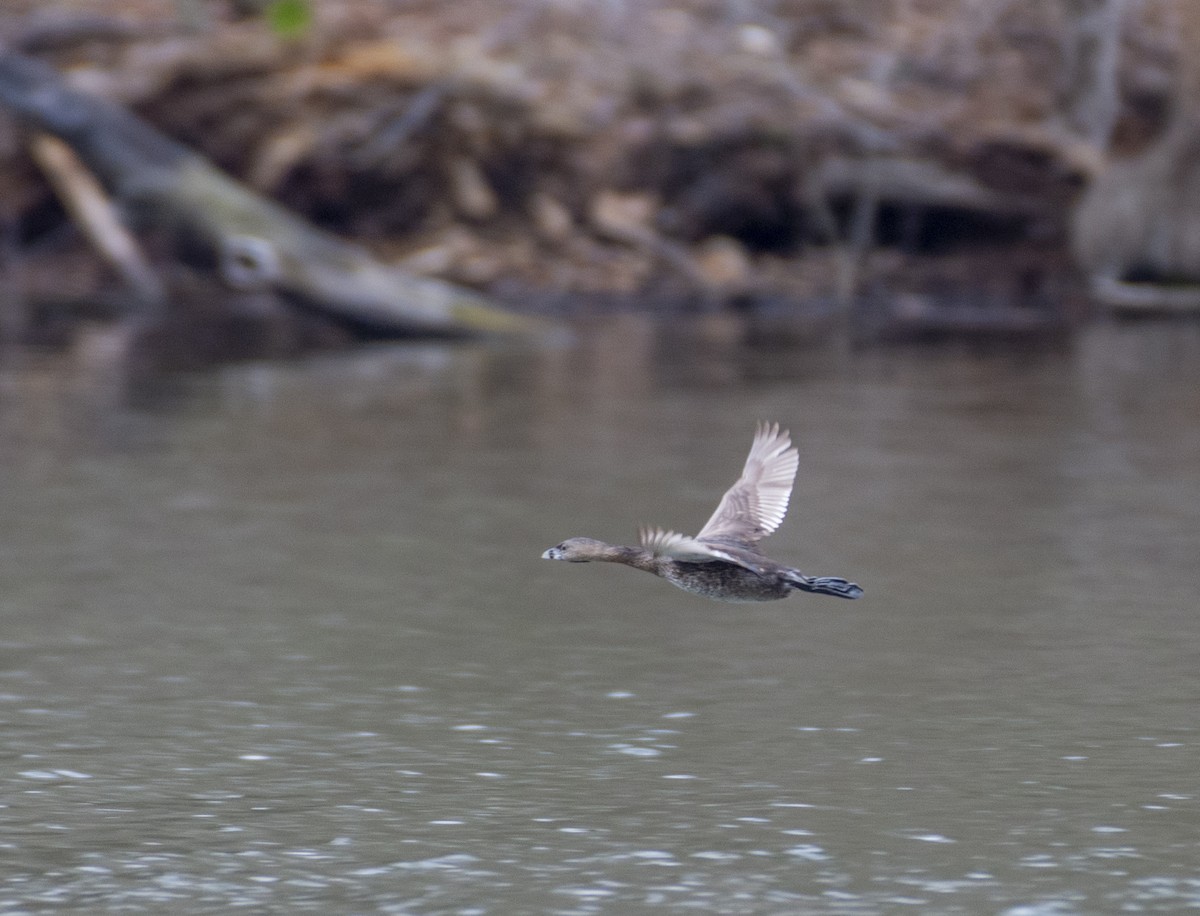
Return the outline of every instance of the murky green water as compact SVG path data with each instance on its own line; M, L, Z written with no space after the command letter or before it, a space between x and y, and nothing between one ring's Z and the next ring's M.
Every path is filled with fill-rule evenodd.
M0 582L0 911L527 913L1010 913L1172 912L1200 906L1200 328L1186 324L1099 326L1066 353L749 351L719 338L663 340L638 321L618 321L570 344L525 350L473 346L396 348L287 366L234 368L188 383L182 397L130 411L89 407L59 373L8 365L0 384ZM708 603L628 568L541 562L540 551L574 533L628 541L641 521L694 531L736 475L758 417L790 425L802 454L791 516L768 544L773 555L815 573L851 576L869 590L859 603L808 596L761 606Z

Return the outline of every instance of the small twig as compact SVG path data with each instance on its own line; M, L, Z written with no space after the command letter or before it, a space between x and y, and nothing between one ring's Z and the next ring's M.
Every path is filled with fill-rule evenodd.
M132 235L121 222L112 203L101 185L66 143L48 134L36 133L30 143L32 156L45 174L68 211L94 247L117 271L144 305L156 305L165 301L165 293L160 279Z

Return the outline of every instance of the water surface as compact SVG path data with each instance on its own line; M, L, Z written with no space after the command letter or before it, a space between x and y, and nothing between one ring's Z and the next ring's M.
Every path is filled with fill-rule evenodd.
M176 383L176 395L129 407L96 405L57 367L9 364L1 379L0 729L0 911L199 912L594 913L1012 913L1174 912L1200 906L1200 329L1186 324L1099 325L1066 351L1027 353L946 348L855 353L781 345L750 349L720 335L663 335L641 321L622 319L585 331L576 344L384 348L279 366L236 367ZM808 596L758 606L709 603L628 568L541 562L540 551L572 534L628 541L642 522L695 531L738 472L757 418L777 419L794 431L802 463L789 519L766 545L807 572L852 577L868 590L858 603Z

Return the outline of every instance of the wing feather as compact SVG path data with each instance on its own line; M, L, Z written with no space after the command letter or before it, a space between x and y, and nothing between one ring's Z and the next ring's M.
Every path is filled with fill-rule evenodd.
M799 462L798 454L787 431L781 431L779 425L760 422L740 478L724 495L713 515L696 536L696 542L716 538L727 538L735 542L753 544L772 533L780 526L786 514Z
M639 531L639 540L643 547L655 556L667 558L683 562L700 563L719 561L729 562L758 572L761 568L735 547L726 548L724 545L704 543L695 538L664 529L641 527Z

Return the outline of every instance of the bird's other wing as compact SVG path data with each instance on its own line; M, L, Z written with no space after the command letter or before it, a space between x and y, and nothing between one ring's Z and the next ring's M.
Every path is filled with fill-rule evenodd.
M740 478L723 496L714 514L696 536L696 540L727 538L735 542L752 545L776 530L785 517L799 461L797 451L792 445L789 432L780 430L779 425L760 422Z
M697 539L668 530L644 527L639 529L640 544L653 555L682 562L701 563L721 561L732 563L760 573L761 565L755 562L755 552L740 549L735 546L701 542Z

